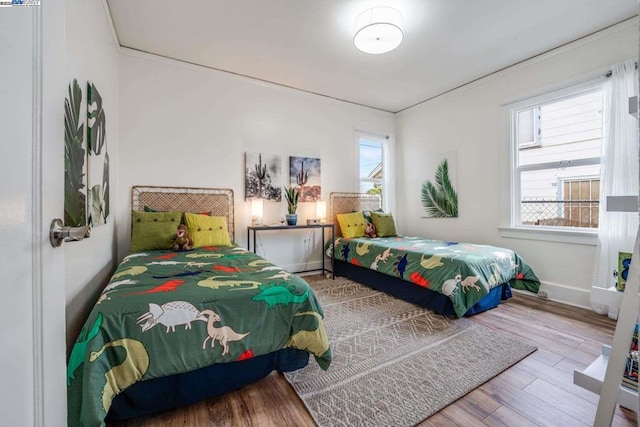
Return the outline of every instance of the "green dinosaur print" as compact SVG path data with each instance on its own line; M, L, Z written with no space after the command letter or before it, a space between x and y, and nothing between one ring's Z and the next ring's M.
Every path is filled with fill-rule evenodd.
M71 386L71 380L75 380L75 371L79 366L83 364L87 347L90 341L97 336L102 324L103 318L102 313L98 313L95 321L88 332L83 328L80 333L78 338L71 352L67 367L67 386Z
M261 291L251 299L254 301L263 301L267 303L270 309L272 309L278 304L282 304L286 306L290 303L302 303L308 300L308 289L305 289L304 293L300 295L293 294L289 288L284 283L280 285L273 284L260 286L257 288Z

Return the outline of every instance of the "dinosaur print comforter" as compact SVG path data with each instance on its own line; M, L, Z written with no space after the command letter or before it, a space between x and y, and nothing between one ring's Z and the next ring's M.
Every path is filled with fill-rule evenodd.
M462 317L470 308L487 295L493 287L508 282L513 288L537 292L540 282L531 269L519 255L512 250L491 246L426 239L417 237L396 236L380 238L337 238L335 242L335 259L345 261L357 266L369 268L445 295L450 298L457 316ZM327 250L328 256L333 247L329 244Z
M202 248L186 252L154 251L133 253L124 258L94 306L70 354L67 371L68 401L68 425L102 426L114 396L135 382L185 372L214 364L243 360L289 347L309 351L323 369L327 369L331 360L331 352L323 324L323 312L312 291L304 280L287 272L239 246Z

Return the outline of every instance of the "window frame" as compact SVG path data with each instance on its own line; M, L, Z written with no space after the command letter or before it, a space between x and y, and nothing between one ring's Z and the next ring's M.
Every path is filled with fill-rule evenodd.
M395 206L395 192L391 190L395 184L393 173L395 148L393 135L384 135L377 133L355 130L355 155L356 159L355 178L355 184L356 192L361 193L361 182L380 182L382 185L382 192L381 197L382 205L382 209L386 211L392 211ZM360 153L360 144L362 139L368 140L381 143L382 149L382 179L364 178L360 178L360 164L361 160Z
M518 142L518 126L517 113L591 92L602 89L606 80L605 76L600 75L581 82L570 84L526 97L503 105L505 126L506 131L503 138L506 145L508 156L505 160L506 166L503 171L507 185L501 185L508 196L502 199L501 218L501 224L498 228L502 237L593 245L598 243L598 228L576 227L523 225L521 217L521 184L520 177L522 172L527 171L566 167L569 163L572 167L601 163L601 157L596 157L565 161L548 162L522 166L518 164L519 152L521 148L527 149L541 147L541 144L527 144L521 146Z

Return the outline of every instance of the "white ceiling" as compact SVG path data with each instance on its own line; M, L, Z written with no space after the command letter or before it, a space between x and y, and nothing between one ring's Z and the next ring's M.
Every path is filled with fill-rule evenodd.
M638 0L389 0L384 3L400 10L404 17L404 40L396 50L382 55L370 55L359 52L353 45L353 22L361 12L374 5L382 5L382 1L342 0L107 0L117 35L122 46L279 84L387 111L396 112L469 82L637 15Z

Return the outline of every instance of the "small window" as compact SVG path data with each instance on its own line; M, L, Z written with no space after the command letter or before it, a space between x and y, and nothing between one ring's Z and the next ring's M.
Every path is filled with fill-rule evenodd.
M545 101L512 110L512 145L515 149L512 170L512 180L514 184L512 216L514 225L551 228L560 227L585 228L598 228L598 221L603 97L602 86L598 85L554 98L552 93Z
M360 136L359 141L359 172L360 192L383 195L384 172L383 161L384 157L383 152L383 139L369 136Z

